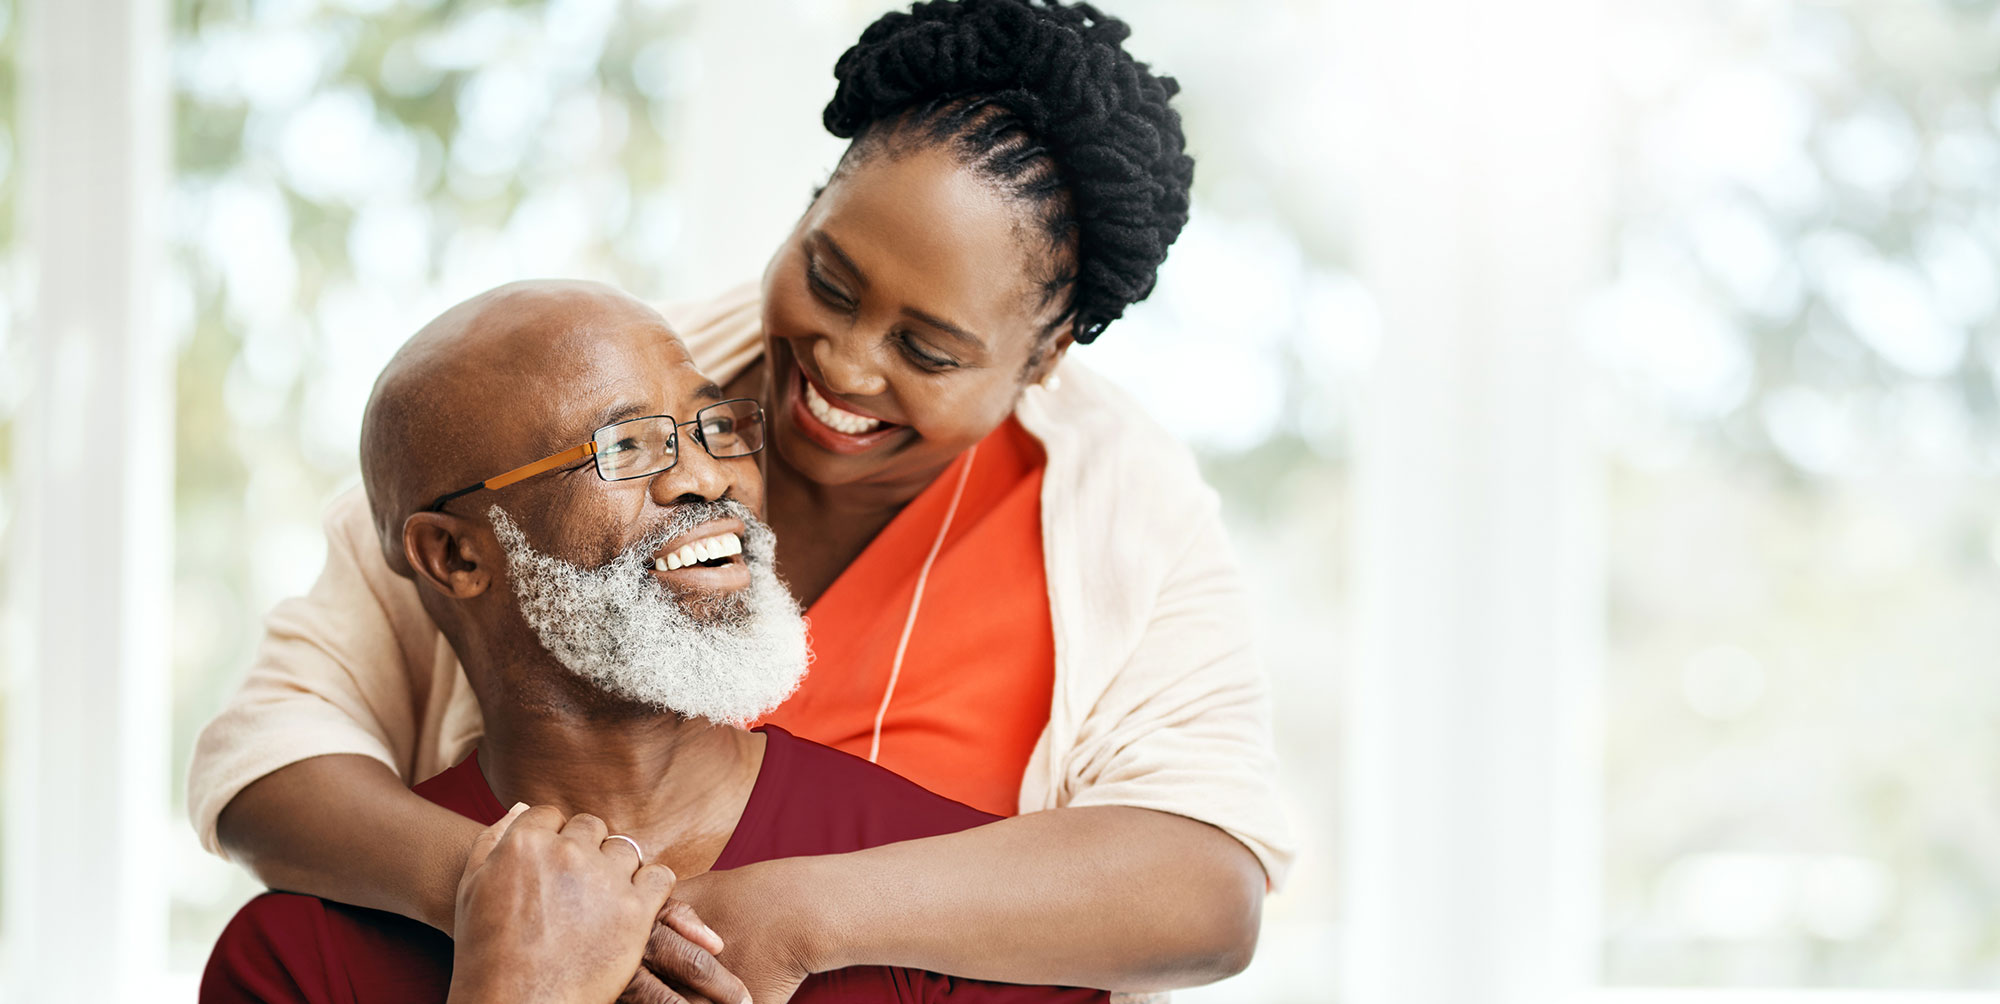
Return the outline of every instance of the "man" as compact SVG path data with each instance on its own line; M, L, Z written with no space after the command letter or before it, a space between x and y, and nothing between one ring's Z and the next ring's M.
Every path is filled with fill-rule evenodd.
M203 1001L611 1001L631 978L674 877L779 857L838 852L973 827L992 818L855 758L769 729L741 728L789 696L806 669L800 611L772 569L772 535L760 521L762 414L753 401L724 401L655 311L598 284L541 282L506 285L450 309L412 338L379 379L363 422L363 480L389 565L417 583L425 607L457 651L484 715L485 735L472 757L416 788L434 802L491 825L475 848L462 883L455 941L402 917L276 892L247 904L219 940L203 980ZM813 975L797 991L796 1001L1101 1001L1101 992L974 983L903 969L860 967Z

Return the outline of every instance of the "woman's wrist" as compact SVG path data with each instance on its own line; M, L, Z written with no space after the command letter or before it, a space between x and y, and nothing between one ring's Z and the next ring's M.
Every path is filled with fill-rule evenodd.
M448 935L454 934L458 891L474 840L482 829L476 821L463 817L457 817L450 830L441 833L427 856L432 861L420 889L414 890L414 906L419 912L417 919Z
M838 910L851 894L839 886L840 871L835 863L847 856L840 854L767 860L748 867L758 869L759 900L769 905L765 915L776 927L780 942L804 969L813 974L860 964L850 957L851 942L841 935L848 929Z

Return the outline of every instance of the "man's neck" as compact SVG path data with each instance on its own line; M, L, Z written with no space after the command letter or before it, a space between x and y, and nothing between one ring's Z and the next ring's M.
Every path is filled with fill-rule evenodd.
M552 699L482 701L486 729L479 751L483 776L501 804L553 805L569 815L588 813L604 820L610 831L637 839L651 861L667 864L682 878L708 870L733 832L762 764L764 735L585 694L548 696Z

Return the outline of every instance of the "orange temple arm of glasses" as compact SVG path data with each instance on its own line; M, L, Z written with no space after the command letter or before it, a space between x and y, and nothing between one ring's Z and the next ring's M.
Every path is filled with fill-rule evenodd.
M497 490L537 474L595 455L596 445L593 440L570 449L518 468L483 482L483 486L490 490Z

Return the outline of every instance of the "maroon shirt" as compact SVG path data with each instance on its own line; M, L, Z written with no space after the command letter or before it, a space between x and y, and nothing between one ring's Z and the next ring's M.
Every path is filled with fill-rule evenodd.
M247 1001L335 1004L444 1001L448 995L453 953L451 939L427 925L391 914L289 893L264 893L246 904L224 929L203 975L199 999L206 1004ZM971 828L998 818L931 792L883 768L767 725L759 729L768 738L762 765L737 827L713 867L720 871L771 858L836 853ZM952 1001L962 1004L1102 1003L1110 997L1102 991L978 982L902 968L854 967L808 977L793 999L798 1004ZM415 787L428 800L487 825L506 814L480 772L476 751L464 761Z

